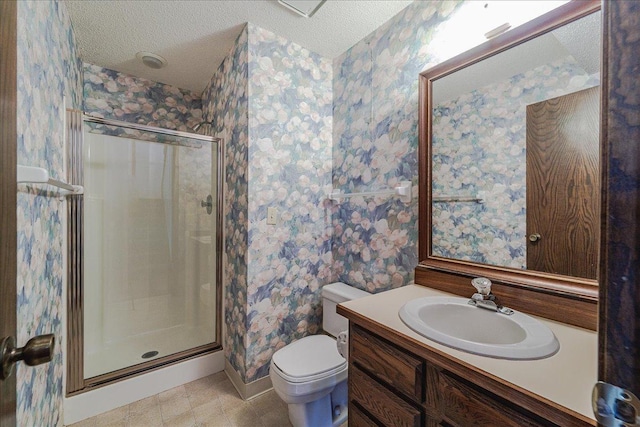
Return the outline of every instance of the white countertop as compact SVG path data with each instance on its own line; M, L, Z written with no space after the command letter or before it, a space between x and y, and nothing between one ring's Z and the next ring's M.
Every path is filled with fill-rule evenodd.
M594 416L591 407L591 391L597 380L598 341L596 332L534 316L552 330L560 343L560 350L554 355L548 358L537 360L506 360L471 354L451 348L430 340L415 332L403 323L398 314L399 309L407 302L413 299L429 296L458 296L417 285L410 285L401 288L346 302L341 305L377 323L384 325L400 334L422 343L474 366L487 373L500 378L594 420Z

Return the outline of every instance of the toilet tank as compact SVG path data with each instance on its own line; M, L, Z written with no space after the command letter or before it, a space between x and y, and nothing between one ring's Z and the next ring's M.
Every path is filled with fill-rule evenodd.
M348 329L348 319L336 313L336 308L337 304L343 302L371 295L370 293L353 287L341 282L325 285L322 289L323 311L323 330L336 338L340 332Z

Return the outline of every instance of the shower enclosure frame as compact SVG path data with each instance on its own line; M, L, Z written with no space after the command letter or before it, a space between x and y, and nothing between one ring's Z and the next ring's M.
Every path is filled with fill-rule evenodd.
M215 341L166 356L89 378L84 378L84 261L83 257L84 241L84 198L82 194L68 196L68 222L67 239L68 244L67 329L67 360L66 397L72 396L196 357L222 350L222 260L223 240L222 236L224 160L223 139L215 137L165 129L131 123L88 116L79 110L67 109L66 114L67 130L68 180L75 185L83 185L84 178L83 157L83 122L87 121L108 126L116 126L144 132L150 132L172 136L189 138L214 143L217 154L217 180L216 231L215 316Z

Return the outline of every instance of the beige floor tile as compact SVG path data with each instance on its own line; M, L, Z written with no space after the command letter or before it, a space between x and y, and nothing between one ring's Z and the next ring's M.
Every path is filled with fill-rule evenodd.
M160 393L157 395L161 403L165 401L174 399L178 396L186 397L186 390L184 385L182 385L165 391Z
M254 412L250 404L251 403L246 402L239 398L234 399L219 399L223 411L228 417L232 413L243 411L250 411Z
M248 401L242 400L233 385L223 372L175 388L75 424L72 427L229 427L291 427L288 417L287 406L272 390Z
M160 411L162 415L162 418L165 422L170 419L174 418L187 412L191 412L191 407L188 398L184 395L176 395L171 398L160 402Z
M76 423L70 425L67 427L95 427L96 423L96 418L98 417L92 417L87 419L86 419Z
M223 380L216 382L212 384L212 388L222 394L225 393L237 394L237 392L235 388L229 379L223 379Z
M261 419L251 406L252 405L245 405L239 408L234 408L222 409L233 427L262 427L262 423Z
M216 384L215 388L218 393L218 399L224 408L239 407L245 404L248 404L248 401L244 401L240 396L237 391L233 385L230 381L227 381Z
M224 418L226 421L226 417L219 402L217 401L212 401L197 407L192 410L195 418L198 423L205 423L218 418Z
M264 413L269 412L275 409L280 410L284 408L285 412L287 409L286 405L275 392L274 390L271 390L248 401L257 413Z
M129 407L129 415L131 416L135 414L146 413L154 410L160 413L159 402L158 394L153 396L139 400L130 404Z
M260 414L261 421L264 427L293 427L289 420L288 413L287 409L283 409L277 406L275 409Z
M142 412L138 413L130 414L127 426L130 427L162 427L163 423L159 408L151 409L147 412Z
M96 417L95 427L105 427L126 426L127 416L128 418L129 410L128 405L111 410Z
M187 394L189 394L191 390L199 390L205 388L210 387L213 383L210 376L208 376L183 385Z
M197 425L196 421L192 412L188 411L168 419L163 419L163 426L172 427L196 427Z
M215 385L224 382L230 382L227 376L224 371L200 379L186 384L184 385L188 392L190 388L210 388Z
M195 390L188 394L188 399L190 403L192 408L195 408L202 405L215 401L218 405L220 404L218 398L219 395L218 391L211 388L206 388L199 390Z
M108 421L100 420L100 418L97 419L96 427L127 427L127 419Z
M219 417L214 418L201 422L200 421L199 427L231 427L233 426L229 420L224 415L220 415Z
M215 374L213 374L206 378L212 378L210 379L214 382L212 383L216 383L224 381L229 381L228 377L224 371L222 371Z
M209 389L209 390L214 389L214 385L220 382L222 380L215 380L212 376L208 376L192 382L188 383L184 385L187 395L189 395L194 392Z

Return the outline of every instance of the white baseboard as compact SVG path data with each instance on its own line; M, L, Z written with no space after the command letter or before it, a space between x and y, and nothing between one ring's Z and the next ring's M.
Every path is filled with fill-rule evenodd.
M225 370L225 360L223 350L192 359L109 385L65 399L63 404L64 412L64 425L69 425L91 417L134 402L184 384L207 376Z
M272 389L272 384L269 376L264 377L250 383L245 384L239 374L234 369L226 359L225 362L225 372L232 383L240 395L244 400L249 400Z

